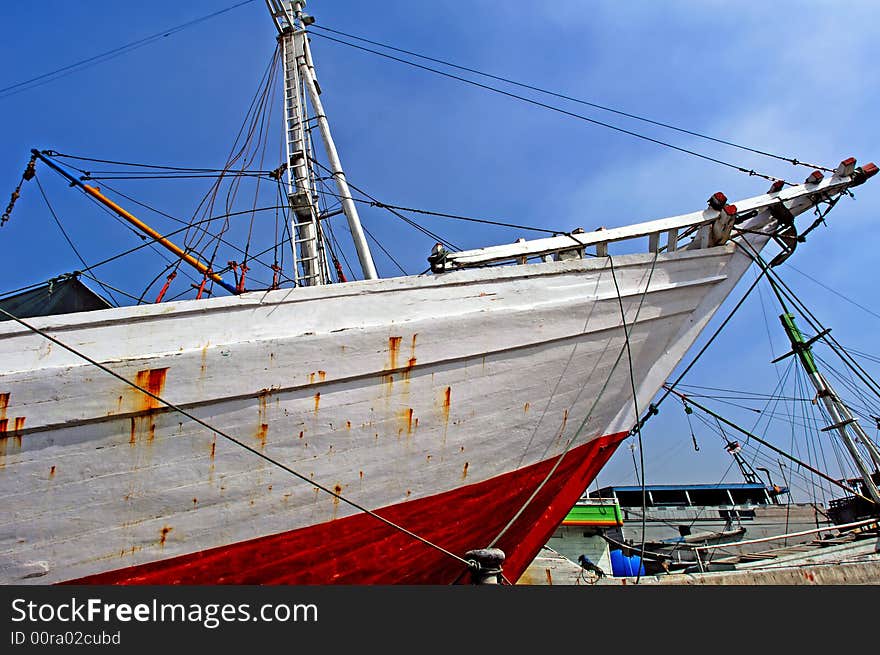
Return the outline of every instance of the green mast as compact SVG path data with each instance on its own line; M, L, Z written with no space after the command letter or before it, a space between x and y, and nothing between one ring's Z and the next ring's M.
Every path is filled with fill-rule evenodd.
M794 315L788 312L784 304L785 312L779 317L790 340L792 351L773 361L775 362L791 355L797 356L817 391L817 398L822 401L833 423L822 430L827 431L837 430L861 475L867 494L876 504L880 506L880 491L868 466L857 447L856 440L862 444L872 460L875 476L880 470L880 451L860 425L850 411L818 369L811 348L813 343L824 336L827 330L806 341L796 324Z

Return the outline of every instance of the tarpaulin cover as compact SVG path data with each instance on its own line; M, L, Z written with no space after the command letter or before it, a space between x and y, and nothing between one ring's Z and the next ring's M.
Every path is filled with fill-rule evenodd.
M105 299L95 293L74 276L51 281L43 286L0 299L0 307L19 318L23 318L97 310L112 307ZM12 319L0 313L0 321Z

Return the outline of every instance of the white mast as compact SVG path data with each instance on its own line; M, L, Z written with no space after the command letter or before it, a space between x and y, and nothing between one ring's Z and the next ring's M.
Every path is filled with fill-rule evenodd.
M378 277L359 217L346 180L320 97L320 90L315 77L307 33L305 27L313 21L303 11L305 0L266 0L278 30L284 72L288 191L289 200L293 214L292 227L296 282L306 285L324 284L328 281L326 263L320 238L319 217L313 171L309 155L307 131L304 117L305 97L308 96L325 148L329 165L351 233L365 280Z

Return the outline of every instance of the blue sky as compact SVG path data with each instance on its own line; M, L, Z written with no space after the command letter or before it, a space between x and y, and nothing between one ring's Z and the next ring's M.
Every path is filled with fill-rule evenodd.
M875 118L880 87L875 59L880 5L867 0L845 3L815 0L767 3L722 1L618 2L609 0L380 2L313 0L307 8L319 24L763 150L832 167L851 154L863 163L880 158L880 133ZM318 38L312 44L325 105L349 180L384 202L560 230L619 225L697 210L718 189L733 198L763 193L768 183L719 165ZM0 92L0 202L17 184L32 146L96 158L214 168L223 162L274 49L274 29L263 2L258 0L107 61L19 93ZM41 3L3 3L0 89L231 6L234 0L135 3L47 0ZM817 229L779 273L843 344L876 355L872 337L878 329L876 312L879 182L875 179L838 204L825 227ZM767 286L746 303L685 382L770 393L785 369L768 363L786 349ZM29 183L0 239L4 265L2 292L82 267L50 216L35 184ZM695 424L701 449L695 452L681 407L668 399L644 432L647 483L719 482L731 461L715 435ZM139 243L135 236L43 168L38 175L58 216L83 258L90 263ZM800 182L810 170L550 98L534 98L732 163ZM423 271L433 241L378 209L363 208L363 223L411 274ZM178 217L192 215L208 181L154 183L116 182L116 188ZM161 272L165 262L144 254L98 269L101 279L136 296ZM420 222L462 248L509 242L528 233L419 217ZM632 455L625 444L598 478L601 484L634 482ZM378 272L389 277L400 272L374 245ZM766 433L780 447L793 446L791 430ZM756 414L714 404L750 426ZM146 212L136 212L162 230L177 227ZM803 274L821 280L834 294Z

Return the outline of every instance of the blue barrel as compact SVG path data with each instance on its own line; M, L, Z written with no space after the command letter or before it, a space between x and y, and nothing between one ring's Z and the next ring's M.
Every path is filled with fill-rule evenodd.
M629 558L631 566L632 576L638 576L645 575L645 569L640 556L634 555Z
M610 551L610 555L612 567L612 575L615 577L633 577L639 575L644 575L645 570L640 557L635 555L631 556L625 556L622 551L618 549Z

